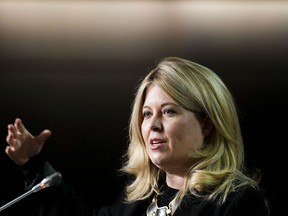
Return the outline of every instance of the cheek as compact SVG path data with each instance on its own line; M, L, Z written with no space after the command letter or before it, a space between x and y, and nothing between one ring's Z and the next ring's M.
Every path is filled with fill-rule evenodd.
M141 128L141 133L143 138L146 144L148 134L147 125L144 123L142 123Z
M165 128L165 136L166 136L171 139L175 141L178 141L182 139L183 138L183 134L184 130L187 130L181 126L183 125L175 124L167 124Z
M202 145L203 139L201 128L199 125L200 124L195 124L187 122L182 124L177 124L177 128L175 124L175 126L167 128L167 136L171 138L177 143L181 143L181 146L185 146L193 148L198 147L201 145Z

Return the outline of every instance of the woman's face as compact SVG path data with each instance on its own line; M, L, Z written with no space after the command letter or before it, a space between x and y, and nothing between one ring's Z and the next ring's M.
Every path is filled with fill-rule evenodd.
M173 99L163 92L159 86L155 85L151 85L147 90L142 110L143 118L142 127L141 125L142 134L148 154L151 160L156 166L165 171L171 173L183 175L191 165L191 157L188 156L193 149L201 147L204 138L203 129L202 131L203 125L196 117L194 113L183 108L176 103Z

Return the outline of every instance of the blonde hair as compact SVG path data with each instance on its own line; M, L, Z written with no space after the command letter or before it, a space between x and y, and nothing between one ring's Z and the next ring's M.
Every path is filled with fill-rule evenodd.
M184 185L180 190L177 197L180 202L188 192L201 197L206 201L215 200L219 203L224 203L229 193L244 185L251 185L257 188L257 182L245 174L244 159L244 151L242 137L236 108L233 97L221 79L211 70L199 64L183 59L176 57L168 57L161 60L158 64L143 80L140 85L136 94L130 118L129 131L129 144L124 165L121 170L133 177L126 187L127 201L130 202L148 198L154 192L159 192L159 181L165 177L165 173L154 165L150 160L145 147L141 132L142 116L142 109L147 87L152 84L158 85L163 90L180 105L184 108L193 112L204 118L209 118L213 126L211 133L204 141L203 146L190 154L193 162L185 177L185 181Z

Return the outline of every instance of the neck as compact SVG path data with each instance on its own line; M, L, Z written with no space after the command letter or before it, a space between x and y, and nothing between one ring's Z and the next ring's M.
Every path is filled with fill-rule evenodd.
M184 177L182 176L175 175L167 173L166 174L166 182L169 187L176 189L178 189L178 190L182 188L184 184Z

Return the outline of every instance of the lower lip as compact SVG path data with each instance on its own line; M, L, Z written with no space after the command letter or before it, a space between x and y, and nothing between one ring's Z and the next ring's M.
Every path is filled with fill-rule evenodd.
M155 144L150 144L150 149L153 150L157 150L161 149L164 145L164 143L159 143Z

